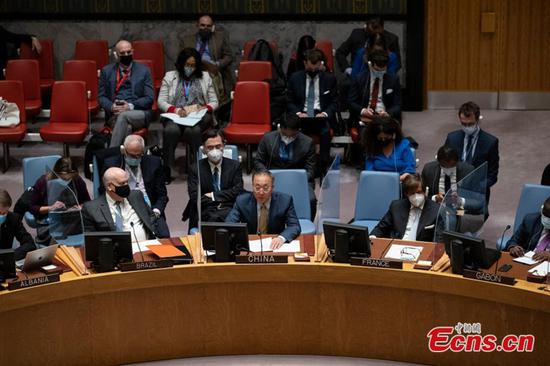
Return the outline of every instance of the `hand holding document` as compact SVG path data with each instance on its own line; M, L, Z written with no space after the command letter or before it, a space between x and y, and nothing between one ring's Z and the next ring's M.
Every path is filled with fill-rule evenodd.
M191 127L195 126L204 116L208 110L205 108L196 111L188 113L186 117L181 117L175 113L165 113L161 114L161 117L167 118L180 125Z
M546 276L548 273L550 269L550 263L549 261L545 261L536 266L528 271L530 273L537 276Z
M289 243L284 243L280 248L275 250L271 249L271 245L272 237L267 237L260 240L249 240L249 246L250 252L258 253L262 251L262 245L263 247L263 252L284 253L295 253L301 251L300 244L299 240L295 240Z
M533 251L529 251L522 256L520 257L514 258L513 261L524 264L531 265L532 265L538 262L539 261L533 260L533 255L536 253Z

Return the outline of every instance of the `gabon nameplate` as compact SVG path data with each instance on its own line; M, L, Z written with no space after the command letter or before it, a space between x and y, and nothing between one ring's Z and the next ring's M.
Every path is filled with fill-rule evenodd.
M514 285L516 281L514 277L510 277L498 275L491 273L481 271L477 271L465 269L463 271L463 277L482 281L489 282L498 283L506 285Z
M403 269L403 262L384 259L367 258L355 257L350 257L350 263L351 265L371 267L382 268L399 269Z
M60 276L58 272L53 274L49 274L41 276L29 278L19 279L8 282L8 290L13 290L32 287L60 281Z
M237 255L235 258L235 262L239 264L263 264L284 263L288 263L288 256L284 255L278 255L266 254L256 255L250 254L248 255Z

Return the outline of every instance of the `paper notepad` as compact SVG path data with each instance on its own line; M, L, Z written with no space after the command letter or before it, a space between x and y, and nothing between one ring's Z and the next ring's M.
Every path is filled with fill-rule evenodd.
M286 253L295 253L301 251L300 244L299 240L295 240L289 243L285 243L281 248L275 250L271 249L271 245L272 237L267 237L260 240L249 240L249 248L251 252L261 252L263 247L263 252Z
M545 261L536 266L528 271L528 272L538 276L546 276L548 273L550 269L550 263L549 261Z
M180 125L191 127L195 126L203 117L206 114L207 110L206 108L199 111L190 113L185 117L181 117L175 113L164 113L160 116L167 118Z
M160 258L164 258L180 256L185 256L185 253L175 247L176 246L171 245L152 245L147 247Z
M532 258L535 253L534 251L530 251L526 253L525 252L524 256L516 258L513 259L514 262L530 265L536 264L538 261L532 259Z
M133 241L132 244L132 248L133 254L139 253L141 247L141 251L144 251L151 250L147 247L154 245L161 245L161 244L158 240L155 239L139 242L139 247L137 243Z
M401 245L393 244L388 251L385 256L385 258L392 259L407 261L417 261L424 247L419 246Z

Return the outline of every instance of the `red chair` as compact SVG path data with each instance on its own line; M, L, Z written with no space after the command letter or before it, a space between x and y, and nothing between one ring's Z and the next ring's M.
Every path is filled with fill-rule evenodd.
M86 84L86 89L88 94L88 111L91 115L95 115L98 113L100 106L98 100L98 88L97 67L95 61L91 60L68 60L64 62L63 69L63 81L84 81Z
M242 60L247 61L250 53L253 47L257 41L256 39L246 41L243 47L242 54ZM279 54L278 53L278 46L276 42L274 41L269 41L269 44L273 52L274 56Z
M328 40L321 40L316 42L316 46L315 47L319 49L324 53L327 60L327 71L331 72L335 71L334 70L333 47L332 42Z
M95 61L98 69L102 69L106 65L109 63L109 49L107 40L77 40L76 42L74 59L79 60L91 60Z
M229 144L246 144L247 148L247 163L248 173L252 168L252 153L251 144L257 145L265 134L271 131L270 118L270 104L269 87L268 82L250 81L236 83L232 111L231 121L224 130L225 136Z
M23 83L18 80L6 80L4 81L0 81L0 97L9 102L16 103L19 109L20 117L20 123L14 127L4 127L0 128L0 141L3 145L3 174L9 169L9 143L20 143L26 135L26 121L25 104L23 87Z
M88 132L88 108L86 88L86 83L82 81L55 81L52 91L51 111L50 122L46 125L40 128L40 135L44 141L61 142L64 147L64 156L69 156L69 144L78 144L83 142Z
M6 80L19 80L23 82L25 101L25 106L26 114L29 118L38 115L41 111L42 104L41 97L39 65L38 60L11 60L7 62L6 71Z
M238 76L238 81L264 81L272 79L272 66L271 62L265 61L243 61L239 63Z
M36 59L39 63L40 86L43 95L51 95L51 89L55 80L54 63L54 56L53 41L49 39L40 39L40 43L42 47L40 55L33 51L31 46L26 43L22 43L20 49L20 59Z
M163 41L159 40L143 40L132 42L134 59L151 60L154 66L151 70L154 82L155 90L159 90L165 73L164 52L164 48Z

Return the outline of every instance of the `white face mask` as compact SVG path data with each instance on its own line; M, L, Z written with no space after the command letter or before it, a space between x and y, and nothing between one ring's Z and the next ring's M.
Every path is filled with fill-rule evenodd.
M455 173L456 167L451 168L447 168L441 167L441 169L444 174L444 175L449 176L453 175Z
M469 136L474 134L478 129L479 128L477 124L473 126L471 126L465 127L467 126L462 126L462 130L463 130L465 134Z
M222 150L218 149L211 149L207 154L207 156L210 162L211 162L214 164L218 164L221 160L223 156L223 154Z
M281 139L285 145L288 145L293 142L296 138L296 136L291 137L281 134Z
M548 217L543 214L541 214L541 223L544 228L550 230L550 217Z
M425 195L421 193L417 193L410 195L408 198L412 206L419 208L424 203L425 199Z

